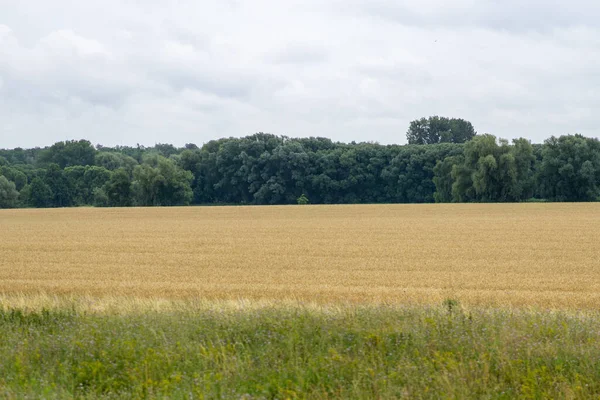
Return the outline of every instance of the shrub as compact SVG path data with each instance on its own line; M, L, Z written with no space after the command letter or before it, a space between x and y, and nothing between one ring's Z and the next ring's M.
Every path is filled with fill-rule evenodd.
M304 205L309 204L309 199L303 194L297 199L297 203L300 205Z

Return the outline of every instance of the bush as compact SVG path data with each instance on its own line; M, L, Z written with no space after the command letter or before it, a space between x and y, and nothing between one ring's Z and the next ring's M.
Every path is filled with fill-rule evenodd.
M300 205L304 205L309 204L309 199L303 194L297 199L297 203Z

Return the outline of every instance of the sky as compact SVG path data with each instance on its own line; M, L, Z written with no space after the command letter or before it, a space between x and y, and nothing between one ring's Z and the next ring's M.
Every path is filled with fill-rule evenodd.
M524 137L538 144L552 135L575 133L600 137L600 23L600 2L591 0L285 0L0 0L0 148L47 146L61 140L86 139L106 146L202 143L222 137L242 137L259 131L294 137L321 136L344 142L405 143L409 121L433 114L470 120L479 133L490 133L506 139Z

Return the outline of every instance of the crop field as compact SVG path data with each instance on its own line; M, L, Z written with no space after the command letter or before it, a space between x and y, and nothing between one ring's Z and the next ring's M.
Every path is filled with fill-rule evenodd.
M93 399L146 398L318 399L341 398L596 398L600 393L600 204L463 204L459 205L399 205L94 209L0 210L0 398L80 398Z
M216 207L98 209L0 210L0 292L6 295L80 295L100 297L294 300L322 303L347 302L402 304L439 304L446 299L455 299L466 305L593 309L600 306L600 203L583 204L499 204Z

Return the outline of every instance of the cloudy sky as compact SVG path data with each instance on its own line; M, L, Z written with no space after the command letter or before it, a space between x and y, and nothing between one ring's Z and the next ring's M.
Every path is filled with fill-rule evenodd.
M600 137L599 113L600 103L600 1L585 0L269 0L0 0L0 148L43 146L62 140L86 138L95 144L113 145L202 143L218 137L241 136L260 131L291 136L323 136L342 141L376 141L382 143L403 143L410 120L434 114L469 119L479 133L492 133L503 138L525 137L539 143L551 135L576 133Z

